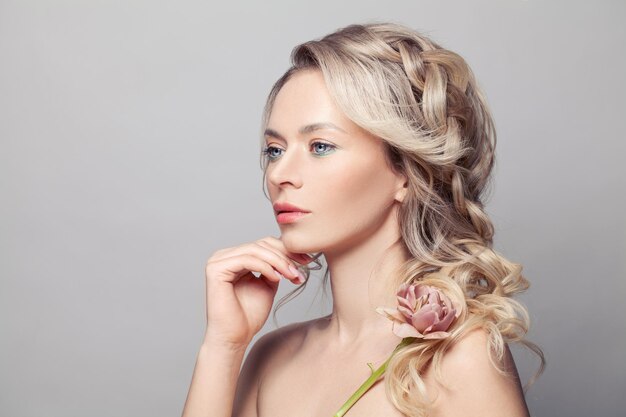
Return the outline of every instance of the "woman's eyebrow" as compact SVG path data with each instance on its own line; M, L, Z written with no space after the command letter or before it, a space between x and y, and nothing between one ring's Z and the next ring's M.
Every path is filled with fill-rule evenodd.
M332 123L328 122L319 122L302 126L299 130L299 134L308 134L314 132L318 130L325 129L336 130L344 133L348 133L345 130ZM279 133L275 130L271 128L267 128L264 133L264 136L272 137L286 141L284 137Z

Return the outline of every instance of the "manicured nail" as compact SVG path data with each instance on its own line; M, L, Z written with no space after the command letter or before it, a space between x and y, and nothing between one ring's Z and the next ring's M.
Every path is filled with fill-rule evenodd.
M289 264L289 269L292 273L292 274L301 276L301 274L298 269L293 266L294 265Z
M281 273L276 270L274 270L275 273L278 278L281 279L285 278Z
M305 277L303 273L302 272L298 270L298 275L301 282L302 284L305 280Z

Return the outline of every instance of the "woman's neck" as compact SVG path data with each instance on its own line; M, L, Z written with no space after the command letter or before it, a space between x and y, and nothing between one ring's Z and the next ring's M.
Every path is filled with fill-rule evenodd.
M326 330L337 348L353 347L372 342L372 337L387 334L394 340L391 330L391 322L374 310L380 306L394 307L397 303L394 285L398 277L398 269L410 256L401 240L394 213L377 231L357 245L353 245L347 250L324 253L328 265L333 299L333 311L329 317Z

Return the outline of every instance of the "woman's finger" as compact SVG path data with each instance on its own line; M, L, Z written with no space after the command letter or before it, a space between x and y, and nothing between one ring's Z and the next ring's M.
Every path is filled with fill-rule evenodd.
M243 276L249 273L256 272L260 274L259 278L262 278L272 283L277 283L283 278L276 270L271 263L267 262L259 257L251 254L246 253L207 262L207 277L211 277L214 279L234 283Z
M228 251L223 252L220 259L227 259L244 255L253 255L264 261L272 266L272 268L282 274L277 276L287 278L295 284L299 284L305 279L299 274L295 265L285 256L273 249L269 249L255 242L252 242L239 246Z

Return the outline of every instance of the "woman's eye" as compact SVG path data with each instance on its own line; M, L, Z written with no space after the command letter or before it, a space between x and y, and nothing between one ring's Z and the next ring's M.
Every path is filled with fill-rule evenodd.
M322 154L323 155L329 153L328 150L334 150L335 146L324 142L315 142L312 144L314 149L321 149L317 146L321 146ZM325 151L326 149L326 153Z
M275 152L276 150L278 151L282 151L282 149L272 146L266 146L262 151L263 154L270 160L275 160L280 154Z
M312 147L315 155L319 156L323 156L333 151L336 147L333 145L328 143L316 141L312 143ZM278 159L281 155L283 151L282 149L274 146L266 146L261 152L271 161Z

